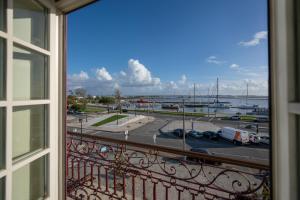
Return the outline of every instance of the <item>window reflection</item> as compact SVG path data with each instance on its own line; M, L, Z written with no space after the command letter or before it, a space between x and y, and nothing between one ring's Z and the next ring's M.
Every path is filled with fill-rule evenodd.
M13 158L16 159L20 157L34 152L45 148L47 144L46 145L48 119L47 115L48 113L47 106L43 105L35 105L33 106L19 106L13 108Z
M13 19L14 27L14 35L19 38L27 42L29 42L42 48L48 49L48 10L36 1L32 0L14 0L14 15Z
M12 198L14 200L35 200L44 199L48 196L47 177L48 176L47 163L48 157L42 157L23 167L19 169L13 173Z
M6 47L6 43L4 39L2 38L0 38L0 100L4 100L6 95L6 71L5 60L6 52L5 54Z
M6 22L5 24L6 20L6 16L5 12L6 6L5 2L6 2L5 0L1 0L0 3L0 29L1 31L5 31L6 27L5 28Z
M18 47L14 47L13 62L13 67L14 71L13 74L13 78L14 100L23 100L48 99L48 56L43 55L39 53Z
M5 108L1 108L0 106L0 169L6 168L5 167L5 147L6 147L5 143L5 139L6 137L5 138L6 127L5 122L6 122L5 118L6 118L5 114L6 114Z

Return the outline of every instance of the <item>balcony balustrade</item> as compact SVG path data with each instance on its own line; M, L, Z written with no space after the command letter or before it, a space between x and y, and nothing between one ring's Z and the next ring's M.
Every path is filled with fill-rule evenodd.
M67 199L89 199L93 200L112 199L151 199L155 200L168 199L172 200L179 199L270 199L270 170L268 166L245 161L215 156L152 145L138 143L88 134L83 134L72 132L68 132L66 141L67 145L66 166L66 191Z

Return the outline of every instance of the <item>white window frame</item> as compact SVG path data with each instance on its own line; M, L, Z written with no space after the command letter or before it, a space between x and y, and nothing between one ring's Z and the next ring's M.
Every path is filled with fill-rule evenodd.
M295 43L295 14L294 3L299 0L269 0L270 4L270 39L271 71L270 78L271 76L272 118L272 166L273 198L277 200L288 199L290 200L299 199L299 185L297 165L298 157L297 147L300 143L297 143L297 118L300 114L300 102L296 102L295 73L296 66Z
M14 171L22 167L43 156L48 155L48 172L47 181L49 190L48 199L60 199L58 195L58 182L60 181L58 175L59 158L58 137L61 132L59 128L59 110L60 86L61 83L59 73L60 64L59 61L59 19L60 15L57 15L57 11L54 5L48 0L40 0L39 2L49 9L49 50L44 49L15 37L13 34L13 0L7 0L6 25L6 32L0 31L0 37L6 39L6 100L0 102L0 107L6 107L6 153L5 151L6 158L5 169L0 171L0 178L5 177L5 200L12 200L12 193L18 191L12 191L12 176ZM29 157L27 157L16 163L12 161L12 129L13 107L23 105L42 105L49 105L48 112L49 117L48 122L48 147ZM38 100L14 101L13 98L13 44L17 44L29 49L43 54L49 56L49 78L48 82L49 94L48 99Z

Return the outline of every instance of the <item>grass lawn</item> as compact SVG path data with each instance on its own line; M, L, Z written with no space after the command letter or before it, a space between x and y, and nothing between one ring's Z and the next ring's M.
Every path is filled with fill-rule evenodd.
M110 117L96 123L91 126L99 126L112 122L118 120L116 119L121 119L127 117L127 115L114 115Z
M243 115L245 116L241 116L241 120L244 121L252 121L256 120L256 117L255 116L247 115Z
M240 117L241 121L246 121L251 122L256 120L256 117L255 116L247 115L241 115ZM225 117L222 119L226 120L230 120L230 117Z
M102 108L88 107L83 111L85 112L90 113L103 112L108 110L104 108Z
M170 115L181 116L183 115L183 112L179 112L165 111L150 111L149 109L149 113L157 113L166 115ZM200 117L202 117L206 115L203 113L199 113L185 112L185 116ZM136 110L136 112L140 112L147 113L147 110ZM135 111L133 110L129 110L133 112Z

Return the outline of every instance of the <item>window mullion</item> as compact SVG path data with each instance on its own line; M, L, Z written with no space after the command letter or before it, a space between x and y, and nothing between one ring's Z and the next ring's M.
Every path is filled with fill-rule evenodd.
M6 200L11 200L12 198L12 93L12 82L13 72L12 68L13 62L13 8L13 0L8 0L7 5L7 30L6 53L6 88L6 98L7 102L6 113L6 165L7 175L5 181L6 179Z

